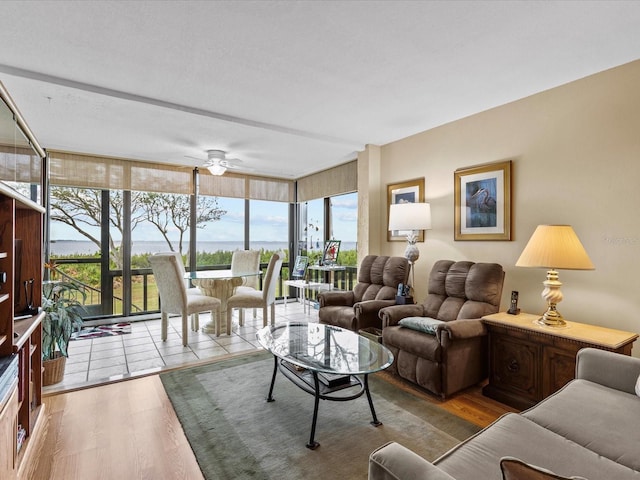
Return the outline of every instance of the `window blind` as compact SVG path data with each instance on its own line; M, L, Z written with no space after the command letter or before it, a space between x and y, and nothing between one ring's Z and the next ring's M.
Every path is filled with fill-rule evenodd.
M41 160L32 148L26 147L20 147L5 145L0 145L0 180L34 184L39 184L41 180Z
M195 192L193 181L193 167L185 167L147 162L143 162L111 157L105 157L58 151L49 151L49 164L50 184L55 185L88 188L145 191L182 194L191 194ZM292 180L255 176L250 176L229 172L221 176L212 175L205 169L198 169L199 195L287 202L294 202L294 184Z
M50 183L54 185L90 188L141 191L149 191L179 194L192 194L194 190L192 168L147 162L134 161L110 157L105 157L56 151L49 151L49 167Z
M357 161L356 160L325 170L298 179L297 184L297 201L302 202L357 191Z

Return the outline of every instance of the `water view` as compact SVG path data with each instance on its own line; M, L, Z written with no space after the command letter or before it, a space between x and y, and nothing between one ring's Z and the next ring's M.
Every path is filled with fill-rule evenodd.
M70 257L76 255L91 255L99 253L99 250L95 243L88 241L64 240L51 241L51 255L58 257ZM243 249L244 242L204 241L198 242L197 251L202 252L231 251L238 249ZM138 241L133 243L132 250L132 255L145 254L150 254L167 251L169 250L166 242L162 241ZM287 250L288 246L287 242L252 242L251 248L269 251ZM342 242L340 251L356 250L356 242Z

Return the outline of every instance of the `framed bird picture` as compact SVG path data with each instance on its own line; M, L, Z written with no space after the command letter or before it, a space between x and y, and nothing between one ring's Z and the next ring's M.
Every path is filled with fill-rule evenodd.
M455 223L454 240L511 240L511 160L500 162L459 169L454 172L454 188L455 206L454 217Z

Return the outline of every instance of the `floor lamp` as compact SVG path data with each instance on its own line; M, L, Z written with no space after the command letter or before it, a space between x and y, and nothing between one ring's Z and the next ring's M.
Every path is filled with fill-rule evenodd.
M411 281L410 287L413 288L414 282L414 269L413 264L419 259L419 250L416 244L418 236L418 231L423 230L431 229L431 215L430 204L426 203L399 203L390 205L389 216L389 224L388 229L391 231L399 231L399 234L405 234L407 239L407 246L404 255L408 260L410 265Z

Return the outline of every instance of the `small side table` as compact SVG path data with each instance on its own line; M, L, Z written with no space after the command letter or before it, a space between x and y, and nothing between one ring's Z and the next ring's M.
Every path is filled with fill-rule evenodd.
M283 282L285 287L290 287L295 288L299 291L300 296L300 300L303 304L303 310L305 314L310 314L311 312L310 300L307 294L308 291L327 291L331 289L331 284L319 282L311 282L308 280L288 280ZM285 288L283 294L285 309L287 302L287 289Z
M483 389L484 395L521 410L532 406L561 388L575 376L576 354L581 348L590 347L631 355L632 343L639 337L637 333L628 332L574 322L568 322L566 327L553 327L543 326L536 323L540 316L523 313L514 316L505 312L484 316L483 320L489 330L489 382Z

